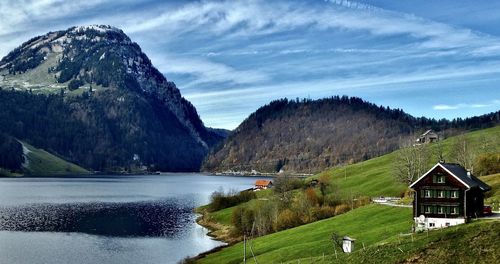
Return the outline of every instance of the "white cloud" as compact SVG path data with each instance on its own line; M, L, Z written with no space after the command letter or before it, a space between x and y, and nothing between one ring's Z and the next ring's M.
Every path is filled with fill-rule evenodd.
M500 100L493 100L493 101L486 103L462 103L450 105L448 104L442 104L434 105L433 108L435 110L454 110L468 108L482 108L496 106L496 105L500 105Z
M434 105L433 108L435 110L453 110L461 108L464 106L465 106L465 104L449 105L444 104Z
M194 31L208 33L220 36L244 37L288 31L300 28L312 28L318 30L338 29L356 31L365 31L375 35L406 35L414 38L415 47L429 49L470 47L470 53L499 52L500 39L491 36L472 31L468 29L455 27L414 16L372 7L350 1L336 1L332 4L320 6L311 6L301 5L296 2L245 0L247 1L196 2L171 10L166 10L159 16L142 22L132 21L126 29L130 33L161 29L174 34L181 34Z
M241 84L256 83L268 80L269 78L265 73L255 70L237 70L232 67L225 64L214 62L200 58L182 57L163 54L161 55L153 56L154 65L163 72L169 74L188 74L194 76L195 80L187 84L183 85L183 89L192 87L198 84L207 83L229 82L231 84Z

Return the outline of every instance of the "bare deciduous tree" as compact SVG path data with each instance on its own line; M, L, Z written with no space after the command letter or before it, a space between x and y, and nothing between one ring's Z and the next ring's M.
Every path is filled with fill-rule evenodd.
M456 162L472 172L473 172L474 163L476 156L476 152L469 139L462 134L457 136L453 145L452 151L455 162Z
M396 179L404 183L409 185L425 173L427 169L430 157L430 152L426 144L415 144L410 140L402 144L401 148L395 160L394 169L394 175Z

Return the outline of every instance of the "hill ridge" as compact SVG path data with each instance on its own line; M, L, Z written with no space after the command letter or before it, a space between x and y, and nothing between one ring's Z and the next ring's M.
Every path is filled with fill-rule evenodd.
M317 100L292 100L284 99L276 100L258 109L246 119L217 147L209 155L204 161L203 170L210 171L242 171L277 172L281 170L299 173L315 173L332 166L357 162L385 154L399 148L401 142L411 140L413 136L430 128L445 133L449 136L465 130L490 127L500 122L500 111L472 118L448 120L438 120L422 117L414 117L401 110L376 105L357 97L335 96Z

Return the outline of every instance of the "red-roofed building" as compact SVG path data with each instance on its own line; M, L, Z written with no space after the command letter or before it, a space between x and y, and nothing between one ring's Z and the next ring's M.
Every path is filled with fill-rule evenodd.
M261 190L259 189L267 189L272 187L273 185L272 181L270 180L256 180L255 185L255 189Z

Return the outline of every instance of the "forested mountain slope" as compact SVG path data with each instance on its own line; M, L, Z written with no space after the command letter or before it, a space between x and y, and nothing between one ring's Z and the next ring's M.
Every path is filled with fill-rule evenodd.
M123 170L133 166L166 171L197 171L209 148L221 140L224 136L205 127L192 104L183 98L174 83L168 81L153 65L137 44L131 41L121 30L108 26L83 26L55 32L33 38L11 52L0 61L0 106L0 132L4 133L56 154L83 167L95 170Z
M416 118L398 109L392 109L376 105L355 97L335 97L318 100L278 100L262 107L252 114L221 144L210 153L203 165L203 171L246 171L255 170L263 172L277 172L281 170L304 173L315 173L336 165L362 161L391 152L399 148L401 142L410 140L414 135L431 128L449 135L466 130L489 127L499 123L499 112L467 119L439 120L424 118Z

